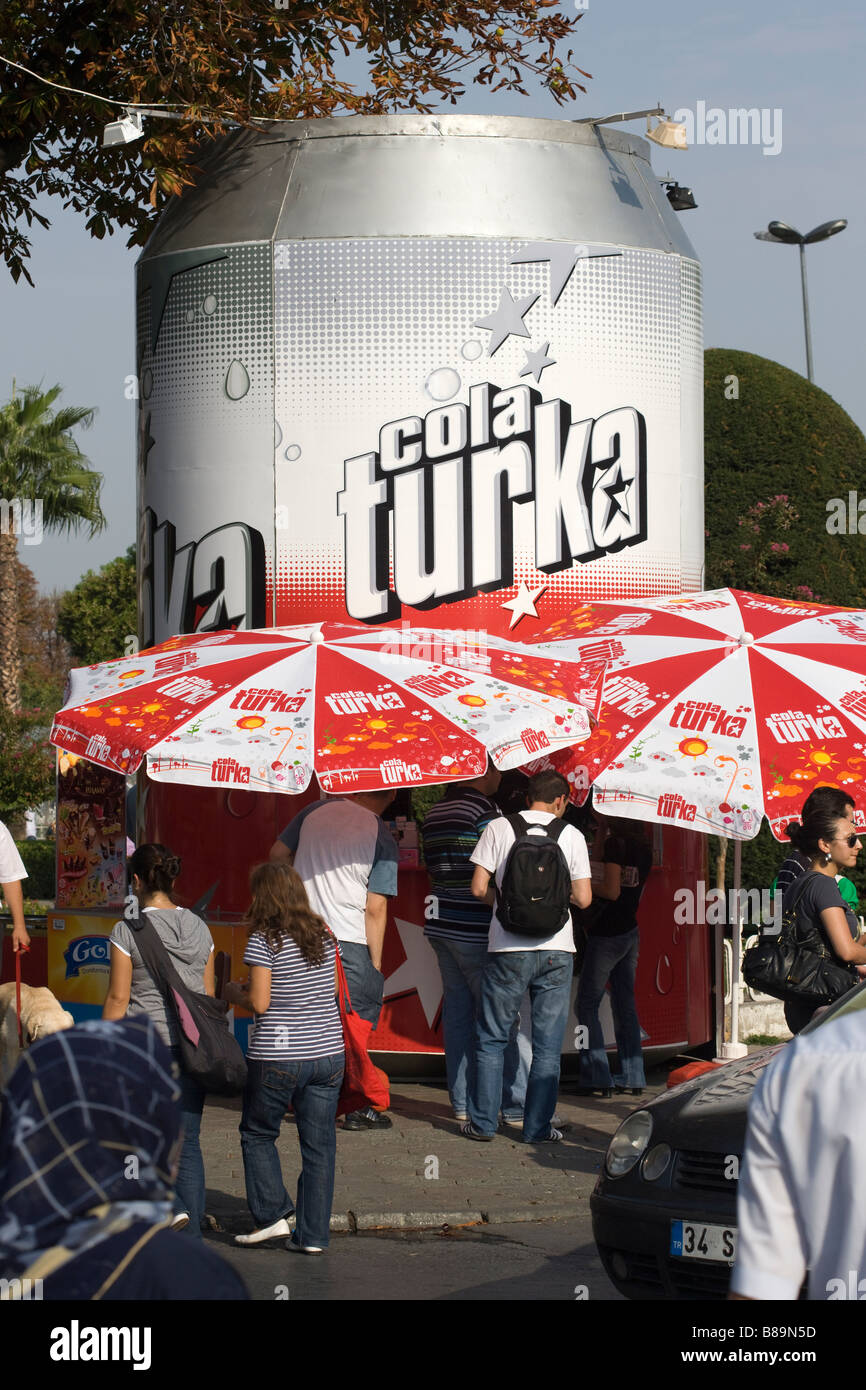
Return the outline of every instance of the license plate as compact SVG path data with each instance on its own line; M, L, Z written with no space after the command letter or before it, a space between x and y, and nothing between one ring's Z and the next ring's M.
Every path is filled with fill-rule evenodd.
M707 1225L679 1220L672 1220L671 1225L670 1255L679 1257L726 1263L732 1263L736 1255L737 1237L736 1229L717 1225Z

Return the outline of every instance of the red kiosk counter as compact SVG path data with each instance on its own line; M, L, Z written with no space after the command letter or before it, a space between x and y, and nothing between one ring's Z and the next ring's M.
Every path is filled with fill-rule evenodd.
M189 788L171 788L172 798L182 797L187 813L181 820L173 809L170 846L184 862L176 893L181 902L196 909L210 925L217 953L228 957L225 965L233 978L244 977L245 928L240 920L246 904L249 869L266 858L275 838L311 798L274 796L237 791L215 793ZM684 868L696 878L702 874L703 838L685 831L653 827L654 864L640 906L641 946L636 992L647 1055L664 1056L706 1040L711 1035L709 934L705 927L674 924L674 894L682 883ZM414 861L414 825L402 821L398 895L390 904L383 959L385 1005L370 1048L389 1072L429 1071L422 1054L442 1055L442 989L437 960L422 931L432 904L427 870ZM48 986L78 1020L100 1015L108 980L110 931L124 910L119 902L113 910L57 910L48 917ZM252 1016L237 1010L233 1021L239 1041L245 1046ZM606 1043L614 1043L609 1005L606 1001L601 1011ZM564 1057L575 1051L572 1020L563 1041ZM153 826L153 839L166 843L158 819ZM206 844L201 843L203 825L211 826Z

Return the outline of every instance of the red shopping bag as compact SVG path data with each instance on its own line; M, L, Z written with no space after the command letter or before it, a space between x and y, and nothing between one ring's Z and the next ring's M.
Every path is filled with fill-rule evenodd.
M369 1107L384 1109L388 1107L390 1100L388 1080L384 1073L374 1065L368 1054L369 1036L374 1026L353 1010L343 964L338 949L337 954L337 976L339 984L337 997L343 1031L345 1052L345 1072L337 1112L338 1116Z

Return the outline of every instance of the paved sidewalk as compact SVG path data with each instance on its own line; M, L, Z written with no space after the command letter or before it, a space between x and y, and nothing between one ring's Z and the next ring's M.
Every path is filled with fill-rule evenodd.
M576 1097L568 1079L562 1085L556 1112L572 1126L560 1144L533 1146L522 1143L519 1131L503 1129L489 1145L463 1139L453 1118L446 1089L434 1084L392 1083L392 1130L344 1133L339 1123L335 1195L331 1231L348 1231L572 1218L588 1202L610 1136L628 1113L664 1089L667 1069L653 1073L644 1097L616 1096L610 1099ZM246 1203L239 1133L240 1101L211 1098L206 1104L201 1134L207 1185L206 1210L222 1230L233 1233L250 1230L251 1220ZM286 1187L293 1195L301 1165L294 1122L286 1121L279 1144Z

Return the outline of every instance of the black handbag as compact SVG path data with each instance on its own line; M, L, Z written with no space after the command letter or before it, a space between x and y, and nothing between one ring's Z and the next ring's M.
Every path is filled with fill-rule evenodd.
M744 954L742 968L743 977L747 985L758 992L783 1000L799 1000L817 1007L834 1002L860 981L854 965L842 964L827 947L817 927L813 923L803 924L799 911L800 901L807 885L804 881L797 896L784 912L780 932L773 936L762 935L759 941Z
M236 1095L243 1091L247 1081L247 1063L241 1047L229 1029L226 1001L193 991L183 982L154 926L142 915L128 923L136 933L136 942L142 961L163 995L167 1009L176 1021L183 1070L208 1092L223 1095Z

